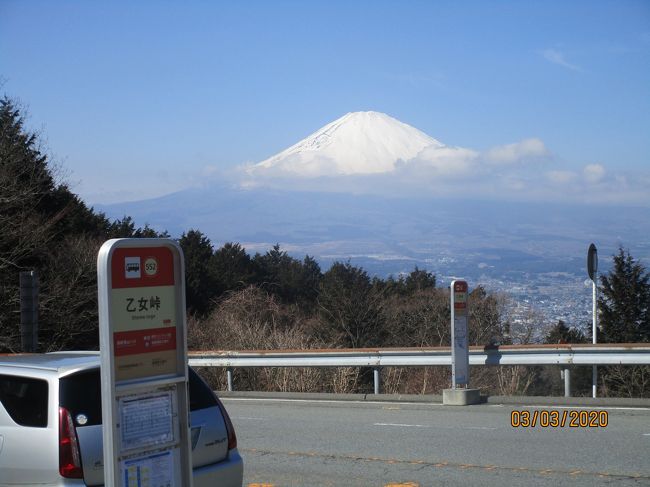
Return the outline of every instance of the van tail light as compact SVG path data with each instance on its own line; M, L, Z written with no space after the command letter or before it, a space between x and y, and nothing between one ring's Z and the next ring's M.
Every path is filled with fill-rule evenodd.
M59 471L61 476L67 478L83 478L83 473L78 440L71 415L65 408L59 406Z
M220 410L224 419L226 427L228 438L228 448L229 450L233 449L237 447L237 440L234 428L230 418L222 402L215 396Z

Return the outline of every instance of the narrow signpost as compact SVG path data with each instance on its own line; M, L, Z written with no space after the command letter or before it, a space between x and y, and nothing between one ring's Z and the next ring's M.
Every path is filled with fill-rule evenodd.
M598 261L597 248L592 242L588 248L587 263L587 268L589 277L592 281L592 343L597 344L597 323L598 319L597 314L597 297L598 292L597 277ZM592 365L592 397L597 398L597 365Z
M443 390L443 404L454 405L465 405L478 403L480 399L480 391L476 389L469 389L469 367L468 306L468 283L463 280L453 280L450 286L451 330L452 385L452 389Z
M452 388L455 389L459 386L467 387L469 380L468 326L468 321L467 317L468 309L467 305L468 297L468 286L466 281L458 280L454 280L451 284L451 326L452 360Z
M183 253L177 243L168 239L112 239L103 244L98 257L98 277L102 396L102 408L105 485L120 487L192 487L190 448L184 277Z

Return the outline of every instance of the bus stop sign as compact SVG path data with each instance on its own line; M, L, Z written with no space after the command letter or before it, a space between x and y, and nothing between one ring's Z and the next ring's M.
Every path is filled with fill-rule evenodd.
M192 487L192 476L189 425L187 356L183 254L177 243L168 239L112 239L101 247L98 257L98 280L104 464L104 485L118 487Z

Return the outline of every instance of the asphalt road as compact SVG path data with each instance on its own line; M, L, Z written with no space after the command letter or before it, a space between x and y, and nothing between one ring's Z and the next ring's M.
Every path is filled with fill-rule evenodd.
M578 407L522 406L485 404L473 406L458 407L429 404L278 400L269 399L225 398L224 402L231 415L237 432L239 448L245 460L245 486L409 486L500 486L509 485L542 486L591 486L595 485L650 486L650 408L607 408L607 427L569 427L572 411L586 410ZM567 411L567 422L564 427L512 427L510 414L513 410L537 413L539 423L541 411L556 411L560 418Z

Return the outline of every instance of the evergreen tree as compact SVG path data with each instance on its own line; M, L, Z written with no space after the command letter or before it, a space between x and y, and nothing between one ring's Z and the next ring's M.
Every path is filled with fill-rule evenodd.
M286 251L281 250L280 244L276 244L273 248L263 255L258 254L254 257L253 261L258 271L259 284L270 293L278 297L284 304L297 304L306 309L312 308L316 300L321 273L318 263L311 256L306 256L302 262L288 255Z
M450 346L450 305L449 294L446 289L430 288L409 294L398 294L389 291L385 297L382 307L383 318L388 336L381 346L396 347Z
M584 333L576 329L567 327L563 320L559 320L558 323L551 328L546 335L545 339L545 343L550 344L559 344L586 343L588 340Z
M623 343L646 342L650 341L650 276L643 265L632 257L627 250L620 248L618 254L613 256L613 268L608 274L601 276L601 289L598 304L600 312L601 339L599 341L614 343Z
M306 255L303 260L301 266L300 277L298 281L299 291L298 295L299 303L304 308L309 309L313 308L316 304L319 292L319 288L322 277L321 269L318 263L313 257Z
M115 220L108 225L106 233L108 238L167 238L170 236L166 231L162 232L157 232L146 224L144 228L136 227L134 220L129 216L125 216L120 220Z
M379 346L383 343L385 336L381 314L382 295L375 290L368 275L362 268L353 266L349 262L345 263L336 262L323 276L320 285L320 291L318 299L319 309L321 318L333 334L329 339L335 338L339 344L345 347L360 347Z
M431 289L436 287L436 276L432 273L426 271L415 266L414 270L406 277L405 281L406 291L410 293L427 289Z
M243 247L239 243L228 243L225 244L213 254L210 264L216 283L216 296L220 296L229 291L239 291L254 283L256 279L256 272L252 260Z
M213 248L209 239L201 232L197 230L190 230L181 236L179 243L183 251L185 260L186 298L186 306L189 312L204 316L210 309L217 290L217 283L210 264L213 256Z
M275 244L272 248L263 255L257 253L253 260L258 272L259 285L265 289L270 293L276 295L284 302L289 302L294 301L292 275L294 271L295 260L288 255L286 251L282 250L279 244Z
M614 343L650 342L650 275L642 264L631 256L629 252L619 247L618 254L613 256L613 269L606 275L601 276L601 291L598 303L600 314L600 323L601 329L599 341ZM598 369L602 382L602 389L605 395L635 397L650 397L650 366L608 366Z

